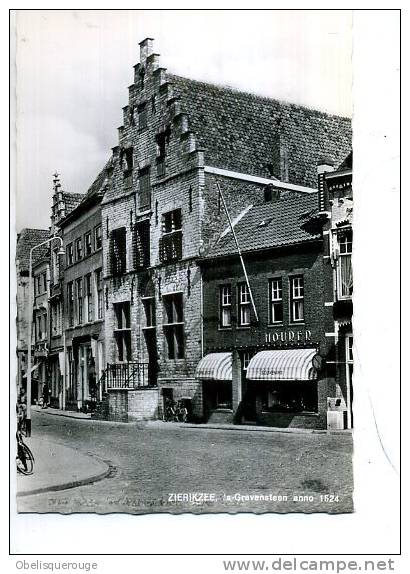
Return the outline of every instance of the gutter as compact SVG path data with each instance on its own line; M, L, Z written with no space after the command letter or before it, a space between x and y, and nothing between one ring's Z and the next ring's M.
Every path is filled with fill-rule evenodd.
M228 170L210 166L205 166L204 169L205 173L209 173L214 175L218 175L229 178L254 183L265 185L271 185L276 188L311 194L312 193L317 193L317 189L299 185L279 181L279 180L261 177Z

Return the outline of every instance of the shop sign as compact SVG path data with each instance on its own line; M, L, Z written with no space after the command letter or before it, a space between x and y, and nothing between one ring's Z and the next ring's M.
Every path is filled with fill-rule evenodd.
M265 335L265 342L270 344L281 343L308 343L312 342L312 332L309 330L301 330L297 331L287 330L286 331L274 332L267 332Z

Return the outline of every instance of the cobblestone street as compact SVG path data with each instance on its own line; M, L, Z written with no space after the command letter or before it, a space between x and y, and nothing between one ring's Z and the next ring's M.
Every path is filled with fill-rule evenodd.
M328 512L339 513L352 511L352 439L351 434L293 433L178 427L171 424L120 424L74 419L46 414L33 413L33 436L76 449L81 453L95 455L114 465L111 474L102 480L86 486L18 498L18 512L96 512L100 513L121 512L138 514L154 512L233 512ZM182 501L180 494L203 493L213 500ZM251 499L256 495L264 500ZM304 498L294 502L295 496Z

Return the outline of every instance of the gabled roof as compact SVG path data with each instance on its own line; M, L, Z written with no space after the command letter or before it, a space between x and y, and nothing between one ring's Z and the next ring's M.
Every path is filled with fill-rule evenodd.
M244 215L234 227L241 251L246 252L303 243L321 238L320 223L315 217L318 212L318 199L316 193L302 195L289 195L282 199L253 206ZM231 230L226 235L222 236L207 254L205 258L211 258L229 255L238 253Z
M85 195L81 193L76 193L64 192L63 196L65 201L66 211L66 215L67 215L77 207L83 199L84 199Z
M189 120L189 129L195 133L199 143L205 150L205 165L224 168L255 175L269 177L269 163L275 177L281 178L281 150L288 155L288 182L313 187L317 187L317 175L316 168L319 158L325 153L331 156L336 166L340 164L350 151L352 135L350 119L307 108L299 105L279 101L249 93L168 74L168 78L172 82L174 95L179 96L182 112L187 113Z
M113 165L113 159L111 156L110 158L89 188L85 194L74 193L64 195L71 195L72 197L70 200L72 208L69 208L66 200L66 216L59 225L63 225L66 220L74 218L76 211L81 212L83 207L90 204L94 198L98 197L104 193L104 186L107 176L107 170Z
M24 228L18 235L16 249L16 262L18 262L20 272L28 271L29 267L29 260L30 250L35 246L41 243L49 238L50 234L49 230L45 229L40 229ZM40 260L46 256L48 251L48 245L45 245L33 252L33 263Z

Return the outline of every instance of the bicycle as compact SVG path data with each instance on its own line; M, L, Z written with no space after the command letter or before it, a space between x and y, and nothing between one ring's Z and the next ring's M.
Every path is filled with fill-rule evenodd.
M33 454L28 446L24 442L23 438L23 434L20 429L16 433L17 445L17 449L16 464L18 472L25 475L29 475L33 473L34 465L34 458Z

